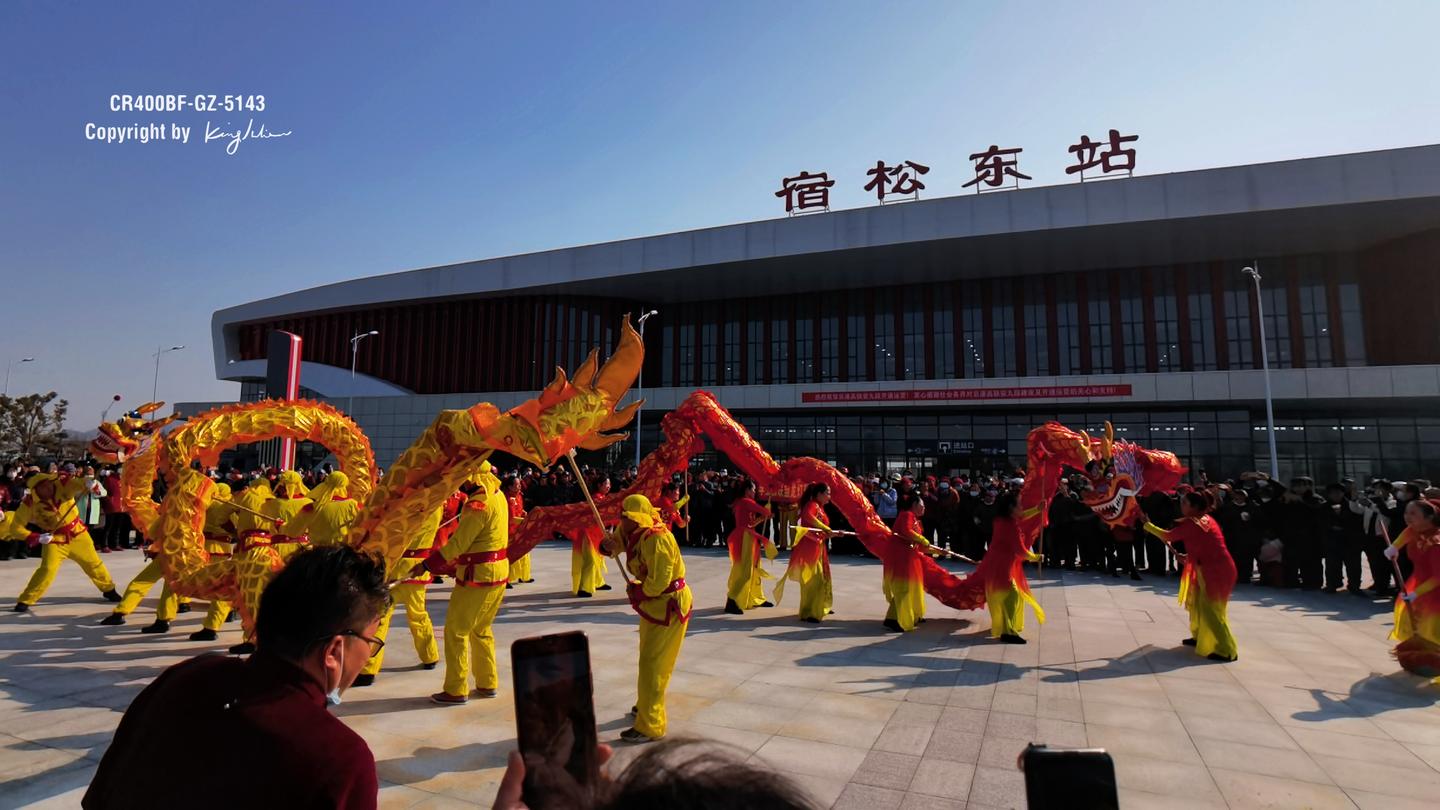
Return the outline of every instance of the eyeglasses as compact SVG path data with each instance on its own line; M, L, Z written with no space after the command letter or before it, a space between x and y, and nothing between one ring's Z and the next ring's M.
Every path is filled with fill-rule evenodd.
M381 651L385 645L385 641L378 638L367 637L354 630L347 629L337 633L337 635L353 637L359 639L368 643L370 647L370 657L373 657Z

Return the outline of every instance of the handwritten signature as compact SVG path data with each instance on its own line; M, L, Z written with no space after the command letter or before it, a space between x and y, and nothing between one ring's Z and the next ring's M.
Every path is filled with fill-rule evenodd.
M210 122L206 122L204 142L208 143L214 140L230 139L224 150L229 155L234 155L243 141L254 139L267 139L291 136L292 131L272 132L262 123L257 127L252 117L243 130L226 131L218 127L213 127Z

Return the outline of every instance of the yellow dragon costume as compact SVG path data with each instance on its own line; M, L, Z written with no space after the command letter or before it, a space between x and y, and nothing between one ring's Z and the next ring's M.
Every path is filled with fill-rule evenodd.
M176 594L231 603L239 611L247 634L252 631L263 587L285 562L274 535L285 535L285 525L242 527L244 512L233 517L238 534L234 557L213 559L204 540L205 517L217 487L201 470L217 465L221 452L239 445L283 437L317 443L333 453L348 481L348 496L363 504L344 542L385 558L393 581L408 577L415 562L404 555L419 527L497 450L546 469L577 448L598 450L625 439L628 434L610 432L627 425L641 402L616 409L638 375L644 349L627 316L621 323L619 344L602 367L594 350L570 379L562 368L539 396L503 413L489 403L443 412L400 457L377 486L371 444L351 419L328 405L311 401L266 401L229 405L199 414L162 437L159 429L170 421L147 422L137 419L103 424L90 449L97 458L110 463L125 462L121 483L122 501L134 521L154 543L167 581ZM149 495L156 476L169 484L165 499L157 505ZM245 507L243 492L234 502Z

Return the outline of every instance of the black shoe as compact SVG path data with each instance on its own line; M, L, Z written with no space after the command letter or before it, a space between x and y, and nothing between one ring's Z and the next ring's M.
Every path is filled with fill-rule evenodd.
M509 590L514 588L514 584L512 583L507 582L507 583L504 589Z
M218 634L213 630L207 628L203 628L191 634L187 637L192 641L212 641L217 640Z
M189 602L185 602L179 604L177 608L177 613L182 614L188 613L192 611L192 606Z
M125 618L123 614L113 613L100 621L99 624L103 626L119 626L125 624Z
M600 585L602 586L598 586L596 590L601 591L605 591L612 590L612 586L605 584Z
M724 613L735 615L743 615L743 611L739 607L734 601L733 599L727 599L724 609Z
M521 581L526 584L533 583L535 580L532 578L528 579L525 579Z
M228 611L224 623L230 623L236 621L240 618L238 612L238 611L233 610Z
M1138 571L1132 571L1130 575L1131 580L1136 581L1142 581L1142 577Z
M774 603L768 600L761 603L760 607L767 608L774 607Z
M21 602L17 602L12 609L14 613L15 612L20 613L28 612L30 608L30 605Z
M250 642L243 642L228 648L228 652L233 655L249 655L254 653L256 649L255 643Z
M574 595L578 598L590 598L593 596L591 592L582 590Z
M820 623L820 619L812 617L805 617L800 620L809 623Z
M999 639L1001 642L1009 644L1027 644L1028 642L1024 638L1014 634L1004 634Z
M1192 637L1190 638L1186 638L1181 641L1182 645L1190 647L1194 647L1197 646L1197 640Z
M429 671L435 670L438 664L438 661L432 661L434 662L423 663L420 665L421 669Z
M897 620L893 619L885 619L883 625L888 632L904 633L904 628L899 625Z
M140 633L151 634L167 633L171 625L168 621L156 619L152 624L141 629Z
M355 687L367 687L372 685L375 681L375 675L373 674L361 673L356 676L352 684Z
M113 588L102 593L102 596L107 600L113 603L118 603L122 601L122 596Z
M1232 662L1238 660L1238 656L1233 658L1224 656L1218 653L1212 653L1206 656L1208 660L1223 662Z
M1357 588L1356 589L1350 590L1349 593L1352 596L1363 598L1372 598L1370 594L1366 593L1363 589Z

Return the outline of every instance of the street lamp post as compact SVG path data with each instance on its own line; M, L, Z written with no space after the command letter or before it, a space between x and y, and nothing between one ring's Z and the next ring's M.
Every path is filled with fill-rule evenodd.
M636 414L636 433L635 466L638 470L641 459L641 440L643 421L643 362L642 364L637 383L637 401L642 402ZM639 334L643 348L645 326L646 320L659 313L653 309L640 316L638 320Z
M371 331L356 334L351 338L352 350L352 382L347 409L347 413L353 420L353 405L354 393L356 386L356 372L358 356L358 345L364 339L371 336L375 336L379 334L378 330L369 330Z
M34 362L35 358L31 357L27 357L16 360L12 360L7 363L7 368L4 386L3 395L8 396L8 386L10 378L11 369L18 363L20 364Z
M1254 266L1244 267L1242 272L1251 277L1255 289L1257 313L1259 320L1259 332L1262 351L1262 365L1264 377L1268 443L1271 479L1279 481L1275 428L1271 382L1268 361L1268 347L1265 334L1263 303L1260 284L1261 280L1257 261Z
M157 401L158 393L158 378L160 366L160 359L163 354L184 349L185 345L176 345L167 349L157 346L157 351L154 356L155 360L154 382L153 380L151 402ZM154 416L152 412L151 419L153 420Z

